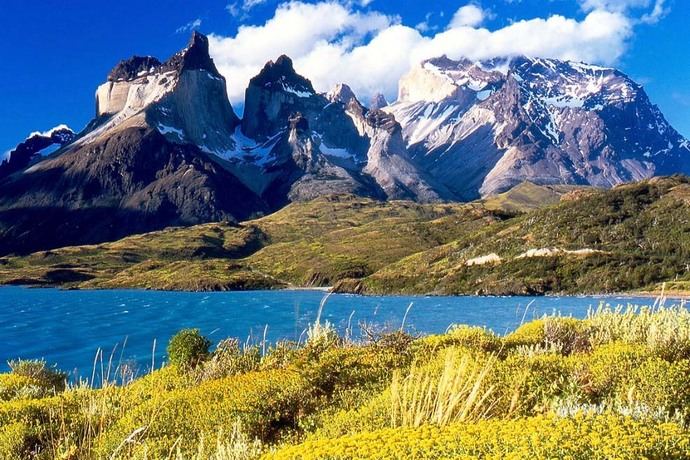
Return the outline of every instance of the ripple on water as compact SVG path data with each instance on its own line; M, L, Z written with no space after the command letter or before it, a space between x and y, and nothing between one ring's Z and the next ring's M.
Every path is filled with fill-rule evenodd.
M165 345L172 334L185 327L197 327L216 342L228 336L261 341L267 325L267 341L303 339L306 328L315 318L324 293L316 291L271 291L204 293L191 293L148 291L68 291L6 287L0 289L0 366L6 370L6 360L20 356L26 358L43 358L63 368L89 374L97 348L109 350L128 339L122 359L138 362L144 366L151 362L152 343L156 340L155 362L160 363L164 360ZM613 298L591 297L481 297L386 296L366 297L333 294L329 298L322 316L333 324L343 333L350 323L355 337L360 333L358 325L363 322L399 326L410 302L414 302L405 325L418 333L443 333L450 324L469 324L487 327L502 335L520 325L524 314L526 320L554 311L583 318L591 306L596 307L602 299L609 304ZM621 297L622 303L650 304L648 299Z

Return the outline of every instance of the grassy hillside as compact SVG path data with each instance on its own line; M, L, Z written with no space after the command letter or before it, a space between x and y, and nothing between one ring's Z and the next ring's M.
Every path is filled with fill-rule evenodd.
M518 294L611 292L642 289L653 290L663 281L680 292L690 285L690 187L687 179L678 177L652 180L607 191L569 187L541 187L527 182L497 197L469 204L417 204L403 201L385 203L348 196L322 198L311 202L293 204L270 216L236 225L222 222L145 234L95 246L70 247L26 256L0 258L0 283L50 285L85 288L127 287L180 290L266 289L293 286L336 286L338 290L366 293Z
M343 281L339 289L370 293L428 292L452 294L539 294L549 292L584 293L624 291L654 286L663 281L672 281L675 287L682 288L690 275L690 186L687 178L666 178L623 186L607 191L590 191L565 200L553 207L546 207L472 232L457 240L408 257L388 266L363 280Z
M504 338L484 329L457 325L443 335L415 338L400 332L373 332L365 342L354 342L337 336L328 324L312 324L305 344L281 343L271 347L240 345L235 340L222 341L212 353L208 342L195 331L185 331L170 340L168 365L135 379L125 366L101 375L99 366L91 382L65 388L64 375L40 362L20 361L11 363L12 372L0 375L0 457L4 459L211 459L391 459L484 458L545 459L560 458L673 459L690 458L690 315L686 309L661 309L634 311L599 310L583 321L566 318L546 318L526 324Z
M344 196L317 199L311 202L293 204L272 215L237 226L222 222L186 228L177 228L126 238L120 241L93 246L72 247L36 253L26 257L8 257L0 259L0 282L7 284L59 285L84 288L133 287L157 289L210 290L270 288L292 285L305 286L327 286L340 279L368 275L401 258L448 242L499 219L498 214L468 205L454 204L423 205L407 202L383 202Z

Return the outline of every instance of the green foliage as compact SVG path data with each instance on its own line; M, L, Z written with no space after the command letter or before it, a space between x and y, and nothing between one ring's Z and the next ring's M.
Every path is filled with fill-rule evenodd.
M199 329L184 329L179 332L170 339L167 349L168 356L172 364L185 368L193 368L206 359L208 356L211 343L208 339L201 335Z

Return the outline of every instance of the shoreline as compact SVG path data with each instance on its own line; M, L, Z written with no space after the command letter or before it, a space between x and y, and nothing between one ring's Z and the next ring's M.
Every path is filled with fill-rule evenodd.
M630 297L656 299L661 296L662 291L636 291L609 293L547 293L539 295L525 295L515 294L493 295L456 294L420 293L401 293L367 294L340 292L333 292L333 286L317 287L310 287L290 286L278 289L254 289L218 291L210 290L185 290L163 289L152 289L132 287L112 288L86 288L43 284L39 285L3 284L0 288L15 287L26 289L56 289L66 291L143 291L167 293L208 293L235 292L285 291L290 292L298 291L313 292L321 292L325 294L337 294L364 297L445 297L449 298L458 297L475 297L480 298L503 297L528 297L532 298L547 297L580 297L601 298ZM672 300L690 301L690 291L678 290L663 291L664 298Z

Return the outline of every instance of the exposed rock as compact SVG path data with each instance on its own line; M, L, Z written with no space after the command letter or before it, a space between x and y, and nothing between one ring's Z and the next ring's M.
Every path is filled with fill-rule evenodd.
M143 57L139 56L134 56L128 59L120 61L112 70L108 75L107 81L131 80L146 74L154 72L162 63L154 57L148 56Z
M17 145L0 164L0 179L13 173L24 169L43 154L51 147L55 146L60 147L69 144L75 139L76 135L70 128L65 125L60 125L50 130L42 133L38 132L33 133L26 139Z
M380 93L378 93L372 97L369 104L369 109L374 110L378 110L388 106L389 104L384 95Z

